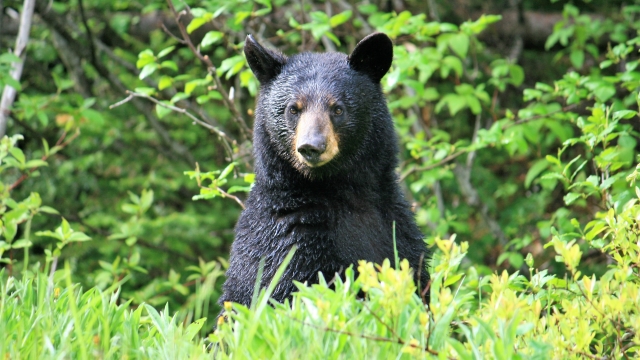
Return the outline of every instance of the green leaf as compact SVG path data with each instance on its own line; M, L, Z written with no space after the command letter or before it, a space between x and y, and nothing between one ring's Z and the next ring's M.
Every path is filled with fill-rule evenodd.
M595 94L597 100L602 103L606 102L608 100L616 94L616 91L614 87L610 85L601 85L594 89L593 93Z
M511 84L517 87L521 85L523 83L525 76L524 71L521 66L517 65L509 65L509 69L511 78L510 80Z
M139 206L137 205L126 203L124 204L123 204L121 208L123 212L130 214L137 214L139 209Z
M352 15L352 11L351 10L347 10L343 12L332 16L329 20L329 24L331 28L334 28L346 22L350 19Z
M159 81L158 85L158 89L161 90L163 90L167 88L173 84L173 78L168 76L162 76Z
M141 80L147 77L153 73L155 72L158 67L158 64L154 63L149 63L143 67L139 75L139 77Z
M32 242L26 239L21 239L12 243L11 248L15 249L26 248L31 247L32 243Z
M442 61L443 64L448 66L449 68L453 69L457 76L461 76L463 73L463 66L462 62L459 58L452 56L446 56Z
M205 34L205 35L201 42L201 47L205 48L221 40L224 36L222 32L216 31L210 31Z
M480 114L482 110L482 108L479 100L473 95L469 95L465 96L466 101L469 108L474 115Z
M156 89L155 88L147 87L139 87L134 89L134 92L145 95L150 96L152 96L154 93L155 95Z
M545 160L541 159L540 159L532 166L531 167L527 173L524 183L525 188L529 189L532 182L532 181L546 169L548 168L549 162Z
M81 115L86 119L92 123L98 126L103 126L105 122L104 118L100 112L92 109L85 109L81 111Z
M243 179L246 183L248 183L253 184L255 181L255 173L249 173L251 174L246 174Z
M195 337L205 323L206 322L206 318L202 318L202 319L197 320L190 324L187 328L184 336L185 340L190 341Z
M219 179L225 179L233 170L235 166L235 163L231 162L233 163L231 163L225 167L225 168L221 173L218 178Z
M91 240L91 238L82 232L72 232L68 238L66 240L70 242L82 242Z
M9 52L5 52L0 55L0 64L9 64L21 61L20 57L14 54Z
M581 69L584 63L584 52L581 50L575 50L570 53L570 60L575 69Z
M59 240L63 240L63 239L62 235L56 232L50 231L51 230L47 230L45 231L39 231L35 233L35 235L43 237L51 237Z
M177 65L174 61L168 60L164 60L160 65L161 68L166 69L170 69L177 72L179 70Z
M140 199L140 207L142 211L142 212L146 212L150 207L153 202L154 198L154 194L153 190L143 190Z
M204 17L195 17L189 24L186 29L189 34L190 34L202 26L210 20Z
M571 192L566 195L563 198L564 201L567 206L571 204L581 197L581 194Z
M34 159L26 162L24 166L26 168L35 168L44 166L48 166L48 164L46 161L39 159Z
M235 17L235 21L234 21L236 25L240 24L244 20L252 15L252 12L250 11L240 11L236 13Z
M616 111L612 114L614 120L626 119L630 119L638 115L639 114L635 111L631 110L618 110L620 111Z
M459 33L453 35L449 37L448 43L451 48L460 58L466 58L469 46L469 36L463 33Z
M13 147L9 149L9 153L22 165L26 164L25 163L25 156L23 152L20 148L16 147Z
M39 209L40 212L44 212L45 213L58 215L59 213L57 210L51 207L47 206L41 206Z
M147 65L151 63L154 63L156 59L151 49L147 49L139 53L139 56L135 66L139 69L140 69Z
M158 104L156 104L155 108L158 118L161 119L165 117L167 115L172 112L172 110L168 108Z
M158 59L163 57L167 55L172 52L175 48L175 46L170 46L160 51L157 56Z

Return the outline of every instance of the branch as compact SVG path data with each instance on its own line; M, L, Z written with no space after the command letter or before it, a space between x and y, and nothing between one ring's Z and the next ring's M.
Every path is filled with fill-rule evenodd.
M252 132L247 125L243 117L223 85L221 80L217 74L216 69L211 60L207 55L202 55L198 49L194 45L184 25L180 20L181 14L177 12L171 0L166 0L174 16L182 37L189 48L198 59L206 65L207 69L211 74L216 84L216 90L218 90L222 96L222 100L232 113L233 117L245 139L250 140L251 138Z
M409 342L407 342L401 338L394 339L385 337L354 333L338 329L334 329L329 327L315 325L296 318L288 314L284 314L284 315L297 322L303 325L315 328L321 330L360 338L370 340L384 342L388 342L408 346L412 348L419 349L427 352L433 355L438 355L439 353L433 350L419 346ZM373 316L377 318L375 314Z
M126 90L127 98L126 98L108 107L111 109L120 106L128 102L137 97L147 99L160 106L179 113L186 115L196 123L214 132L222 141L224 147L227 152L230 159L233 159L233 151L230 144L234 142L225 132L203 121L184 109L164 103L148 95L134 92Z
M96 45L98 50L116 63L124 68L131 73L137 76L139 75L140 71L136 66L116 54L106 45L98 39L94 39ZM193 102L186 99L182 99L177 103L186 105L186 109L199 113L201 120L213 127L219 128L223 127L220 122L208 116L199 109ZM172 98L176 93L176 91L170 88L160 91L167 98ZM157 82L153 81L151 77L146 77L144 80L147 85L154 88L158 87ZM230 134L225 132L227 136L227 140L232 144L236 145L238 143L236 139L231 136ZM184 40L178 39L180 42L184 43ZM230 155L232 160L235 157ZM202 125L208 128L210 126ZM162 26L165 28L163 23Z
M29 36L35 5L35 0L24 0L23 9L21 16L19 32L16 40L16 44L14 52L16 56L20 57L20 61L14 63L10 75L15 81L19 82L23 69L25 57L25 51ZM12 106L16 96L17 90L9 85L5 85L1 100L0 101L0 138L4 136L6 131L6 126L11 106Z

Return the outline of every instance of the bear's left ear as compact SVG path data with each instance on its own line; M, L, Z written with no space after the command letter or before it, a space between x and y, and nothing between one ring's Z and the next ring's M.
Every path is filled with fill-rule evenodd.
M250 68L261 84L265 84L269 82L279 74L286 63L287 57L281 53L271 50L265 48L254 39L252 35L248 35L245 42L244 51L246 58Z
M373 33L364 38L358 43L348 59L349 66L356 71L364 73L370 77L375 83L379 83L382 78L387 72L391 65L393 57L393 45L391 40L385 33Z

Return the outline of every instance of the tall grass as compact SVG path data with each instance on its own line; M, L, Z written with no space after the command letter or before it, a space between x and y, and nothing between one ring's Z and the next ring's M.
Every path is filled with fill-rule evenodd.
M178 321L178 314L170 315L167 307L161 312L146 304L132 309L129 301L124 302L119 299L119 291L101 291L94 287L86 291L71 281L71 274L68 266L57 273L63 278L54 284L44 272L24 276L21 280L8 276L5 270L0 271L0 353L3 359L190 359L209 358L203 340L196 337L205 319L196 321L187 326Z

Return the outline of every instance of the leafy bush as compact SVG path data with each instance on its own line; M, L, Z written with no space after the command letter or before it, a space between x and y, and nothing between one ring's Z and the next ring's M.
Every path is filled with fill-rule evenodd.
M286 357L353 358L379 357L510 358L615 358L640 356L638 305L640 301L639 192L636 182L640 173L638 103L638 6L624 6L620 12L593 18L568 4L545 45L549 53L526 50L520 56L503 55L482 36L500 17L492 14L457 24L427 18L421 10L386 12L372 4L354 5L345 1L323 4L207 0L173 4L155 0L144 6L85 1L92 11L114 16L103 23L78 17L84 28L107 32L122 47L112 49L97 35L86 45L78 28L61 21L61 14L74 13L73 4L54 2L52 11L39 7L27 58L42 66L28 67L8 128L15 130L0 140L0 302L1 352L13 357L88 358ZM347 52L363 34L379 30L395 39L394 66L383 82L402 145L400 176L435 254L432 265L431 302L427 308L413 292L408 269L362 263L342 281L301 288L289 304L270 304L265 290L249 309L226 303L227 317L217 318L217 330L210 332L219 310L215 304L234 223L253 180L250 137L253 99L259 87L240 52L246 32L258 34L287 53L323 48ZM160 9L172 23L140 42L127 33L139 14L150 16ZM15 86L7 75L13 57L4 54L1 81ZM78 60L86 66L69 66Z

